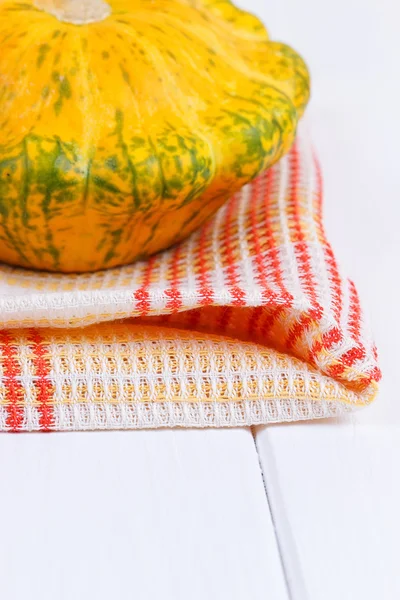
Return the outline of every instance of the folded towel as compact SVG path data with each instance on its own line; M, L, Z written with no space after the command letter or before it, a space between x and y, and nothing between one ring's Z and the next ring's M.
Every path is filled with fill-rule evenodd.
M150 428L165 426L238 426L332 416L369 403L374 398L380 378L376 350L364 319L356 287L340 270L322 225L322 185L320 168L306 131L301 127L295 144L288 155L233 197L210 222L183 243L144 262L94 274L76 275L56 275L0 266L0 431Z

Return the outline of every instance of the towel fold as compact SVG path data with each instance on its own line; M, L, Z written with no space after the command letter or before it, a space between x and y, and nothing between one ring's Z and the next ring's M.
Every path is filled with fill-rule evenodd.
M142 428L166 426L235 426L325 417L367 404L374 398L380 376L375 350L354 283L342 274L324 231L322 221L322 175L306 131L301 127L295 145L286 157L236 194L205 226L185 242L142 263L98 273L82 275L56 275L0 266L0 431Z

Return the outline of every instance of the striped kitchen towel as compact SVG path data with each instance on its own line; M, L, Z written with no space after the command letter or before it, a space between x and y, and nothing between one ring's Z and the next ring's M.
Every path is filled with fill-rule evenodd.
M333 416L369 403L374 398L380 378L376 350L362 313L358 294L353 282L342 274L322 226L322 175L307 134L302 129L290 153L229 201L212 220L183 243L144 262L94 274L76 275L56 275L0 266L0 431L111 429L169 427L239 426Z

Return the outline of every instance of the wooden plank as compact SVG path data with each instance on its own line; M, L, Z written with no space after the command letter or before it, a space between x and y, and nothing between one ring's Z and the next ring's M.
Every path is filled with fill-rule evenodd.
M257 441L262 460L263 468L290 586L292 600L338 600L375 599L396 600L400 597L400 573L398 565L398 547L400 536L400 479L397 471L400 458L400 432L398 427L390 428L326 422L273 427L258 431Z
M1 526L0 563L1 596L9 600L36 599L40 600L134 598L142 600L222 600L263 600L267 597L277 600L288 600L274 533L253 438L248 429L236 430L149 431L18 435L0 435Z

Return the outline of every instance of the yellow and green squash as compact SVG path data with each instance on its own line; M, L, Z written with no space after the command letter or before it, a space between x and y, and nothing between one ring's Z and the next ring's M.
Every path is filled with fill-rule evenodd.
M63 272L83 272L122 265L157 252L186 237L217 210L229 196L282 156L293 142L297 124L309 97L309 76L303 60L286 45L271 41L261 21L225 0L0 0L0 261L24 267Z

